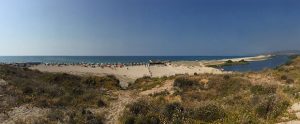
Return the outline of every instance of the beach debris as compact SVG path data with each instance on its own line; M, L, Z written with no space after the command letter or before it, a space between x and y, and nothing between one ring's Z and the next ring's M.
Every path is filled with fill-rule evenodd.
M120 81L119 84L122 89L127 89L129 85L130 84L124 81Z

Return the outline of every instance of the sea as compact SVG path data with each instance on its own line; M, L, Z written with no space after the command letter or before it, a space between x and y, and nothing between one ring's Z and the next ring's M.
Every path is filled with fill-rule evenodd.
M250 56L0 56L0 63L16 63L33 62L50 63L54 64L59 63L73 64L80 63L98 63L109 64L124 63L122 64L131 63L149 63L150 59L152 61L192 61L211 60L228 59L233 58L248 57ZM239 65L223 67L224 71L238 71L242 72L249 71L257 71L262 70L266 68L274 68L285 63L289 60L288 56L281 55L279 56L275 56L270 59L264 61L250 62L249 64L245 65Z

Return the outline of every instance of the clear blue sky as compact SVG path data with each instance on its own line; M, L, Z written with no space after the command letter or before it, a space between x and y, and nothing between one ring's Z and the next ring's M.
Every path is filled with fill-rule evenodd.
M261 52L283 50L300 50L300 0L0 0L0 55L243 55L260 53Z

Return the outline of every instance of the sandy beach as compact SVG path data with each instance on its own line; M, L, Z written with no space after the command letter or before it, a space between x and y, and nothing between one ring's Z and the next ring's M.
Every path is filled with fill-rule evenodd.
M109 75L114 75L118 77L119 78L126 80L134 80L138 78L140 78L144 76L157 77L169 76L177 74L185 74L204 73L208 73L219 74L223 73L221 70L209 67L206 67L199 64L198 66L176 65L171 63L165 66L161 65L147 66L142 65L134 66L127 66L122 68L116 67L118 68L114 68L104 67L105 68L97 67L84 67L79 65L75 65L57 66L39 65L31 67L31 69L36 69L40 71L47 72L60 72L73 74L78 75L94 75L98 76Z
M243 60L248 61L260 61L268 59L271 56L257 56L253 57L238 58L230 59L215 60L207 61L177 61L168 63L165 65L151 65L153 66L141 65L132 66L116 67L113 68L109 67L93 67L87 66L89 67L78 65L65 65L61 66L55 65L51 65L51 66L43 64L31 67L31 69L36 69L43 72L57 72L68 73L78 75L94 75L99 76L110 75L114 75L124 81L133 81L138 78L140 78L144 76L157 77L170 76L178 74L187 74L191 75L195 73L201 74L202 73L220 74L225 73L222 70L210 67L207 67L206 64L218 63L223 62L228 60L237 61Z
M199 64L198 66L174 65L170 63L171 64L169 64L165 66L161 65L147 66L143 65L133 66L129 66L121 68L119 67L115 68L103 67L105 68L98 67L92 68L94 67L86 67L78 65L55 66L39 65L31 67L31 69L36 69L43 72L54 72L67 73L77 75L92 75L97 76L114 75L121 81L120 85L124 88L128 87L129 83L132 83L137 79L145 76L156 77L170 76L178 74L187 74L191 75L195 73L199 73L197 74L203 73L220 74L225 73L221 71L221 70L209 67L202 66Z

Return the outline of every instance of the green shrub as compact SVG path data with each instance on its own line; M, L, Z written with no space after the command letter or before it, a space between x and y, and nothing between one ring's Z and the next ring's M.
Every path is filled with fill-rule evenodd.
M230 78L230 76L228 75L224 75L223 78L225 80L229 80Z
M35 104L37 107L45 108L50 107L50 106L49 102L45 99L39 99L41 100L37 100Z
M250 90L251 90L251 93L258 95L273 94L275 94L277 89L275 86L269 86L255 85L256 86L252 86Z
M95 78L91 77L88 78L83 81L83 83L89 86L95 86L97 82Z
M93 114L91 112L85 115L86 123L87 124L103 124L102 119L103 118L98 118Z
M64 90L60 88L55 86L50 86L52 87L48 87L47 92L50 98L51 96L51 98L63 96L65 93L65 91Z
M96 91L91 90L87 92L86 92L81 96L83 101L90 101L92 99L98 99L96 98L98 94L95 94Z
M46 93L46 88L45 87L47 86L39 86L41 87L37 87L36 90L37 95L42 95Z
M220 96L225 96L236 93L243 89L244 88L248 86L242 81L244 80L235 80L231 79L233 80L228 80L220 82L219 83L221 84L215 84L220 86L217 88L219 92L218 92Z
M129 106L129 112L132 114L137 115L142 114L140 115L145 115L147 114L149 110L149 106L148 103L147 103L144 101L139 101L134 103Z
M79 87L75 88L73 88L72 93L72 94L76 96L81 95L85 94L84 93L84 91Z
M101 119L93 118L91 119L86 121L86 124L104 124Z
M149 76L144 76L141 78L136 79L134 83L137 84L135 83L147 82L151 81L151 77Z
M287 80L288 79L286 75L282 75L281 78L281 80Z
M149 95L155 97L160 96L166 96L170 94L167 90L164 90L164 91L152 94Z
M198 85L198 82L194 80L184 77L180 77L176 79L175 78L174 85L175 87L182 88L187 88L192 87Z
M58 110L51 110L49 114L48 112L47 118L51 121L63 121L64 115L64 113L62 111Z
M67 106L71 105L73 98L74 97L69 96L66 96L58 98L58 100L56 100L53 102L53 106L57 107L58 108L63 108Z
M93 80L88 83L84 83L85 79L88 79L88 77L83 77L74 75L58 73L48 73L40 72L32 70L22 69L8 66L2 67L0 64L0 78L3 79L9 83L8 86L10 90L5 91L5 96L11 96L16 98L15 102L6 107L0 107L0 112L3 108L8 109L12 107L17 107L17 105L26 104L31 104L38 107L45 108L65 109L68 110L73 107L94 107L98 105L103 107L103 103L96 101L108 92L105 90L99 90L100 88L104 88L110 90L106 86L114 89L118 89L118 80L113 76L95 77L97 76L92 77ZM107 95L107 100L111 96Z
M274 96L270 96L261 102L256 109L256 114L257 112L258 116L266 119L269 118L275 118L277 117L287 110L289 106L290 105L288 101L284 100L281 99L281 98Z
M184 110L184 109L181 105L180 103L172 103L165 105L165 107L163 109L162 114L169 120L177 118L182 118L182 114Z
M47 81L51 84L60 84L70 81L80 81L80 77L72 75L71 75L64 73L58 73L56 74L49 74L45 75L46 77L45 76L46 81Z
M160 124L160 119L158 117L154 116L142 116L138 117L135 121L135 124Z
M22 89L22 92L27 95L32 94L33 93L33 89L30 87L26 86L26 87Z
M100 98L97 102L97 106L100 107L105 107L106 105L106 103L101 99Z
M181 119L177 119L173 120L172 124L184 124L184 121Z
M103 87L109 89L119 89L121 88L120 83L120 81L113 75L107 75L109 76L101 77L100 76L98 83L99 81L100 87Z
M203 106L199 108L194 111L192 117L197 120L200 120L206 122L210 122L210 123L218 120L221 119L225 118L226 114L223 108L220 107L212 104L208 104L210 105Z
M238 62L243 63L245 63L248 62L243 59Z
M227 63L233 63L233 61L232 60L228 60L228 61L225 62Z
M69 114L69 123L74 124L72 123L78 124L76 123L82 124L80 123L87 124L103 124L103 121L104 119L102 115L97 115L92 113L91 111L84 109L81 108L81 109L78 110L78 109L67 114Z
M135 124L136 118L133 116L128 116L130 117L126 117L124 123L125 124Z
M116 85L114 86L119 86L120 81L119 80L116 76L112 75L107 75L106 77L102 77L102 80L100 81L104 81L109 82L110 81L114 83Z
M286 82L288 84L293 84L294 82L294 80L292 79L287 79Z

